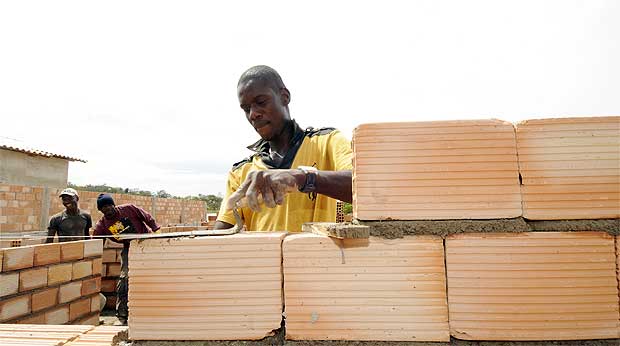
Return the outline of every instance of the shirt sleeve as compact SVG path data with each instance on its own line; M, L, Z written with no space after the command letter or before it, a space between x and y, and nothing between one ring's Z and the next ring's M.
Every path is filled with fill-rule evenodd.
M217 221L225 222L232 225L236 225L236 221L233 214L231 210L226 210L226 203L231 194L235 192L239 188L240 184L240 178L241 172L238 173L234 171L229 171L226 187L226 193L225 197L222 201L219 212L217 217ZM242 168L237 169L241 170Z
M58 231L58 217L54 216L53 215L49 222L48 229L48 230L56 232Z
M327 150L331 156L335 171L349 170L353 170L352 163L352 148L351 143L340 131L336 130L337 131L332 132L331 137L329 141Z
M151 229L152 233L160 229L160 227L150 213L139 207L134 205L131 205L136 213L138 214L139 218L143 220L147 226Z

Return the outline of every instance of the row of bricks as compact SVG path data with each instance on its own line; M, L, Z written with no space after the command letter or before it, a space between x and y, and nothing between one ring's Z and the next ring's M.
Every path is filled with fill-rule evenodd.
M56 287L50 288L32 293L28 293L0 301L0 320L2 322L18 318L34 312L41 311L59 304L69 303L81 298L81 297L93 295L99 293L101 288L101 277L95 277L89 279L72 282ZM98 294L95 298L99 299Z
M27 208L21 209L15 208L27 214L21 215L0 215L0 223L7 224L24 224L37 225L39 221L39 217L35 216L33 211L31 208Z
M70 304L58 307L45 312L33 314L15 322L21 324L39 324L56 325L65 324L70 322L73 324L88 324L97 325L99 322L99 315L100 299L99 294L91 297L87 297ZM85 315L86 316L95 313L94 316L88 316L96 318L87 318L82 321Z
M40 201L42 197L42 193L29 193L9 192L0 192L0 199L5 200L28 200L32 201L36 200Z
M101 256L103 252L103 241L98 240L92 240L69 242L44 244L20 247L0 249L0 261L2 264L0 267L0 272L3 272L29 268L34 266L38 266L70 261L80 260L85 258Z
M5 208L33 208L40 207L41 203L37 201L23 200L0 200L0 207ZM3 214L8 216L8 213Z
M25 186L17 185L0 185L0 192L4 192L25 193L30 193L34 192L41 193L43 189L42 188Z
M83 260L78 262L57 264L53 265L6 273L0 273L0 298L18 293L55 285L77 280L94 275L99 277L102 273L102 263L100 258L89 260Z

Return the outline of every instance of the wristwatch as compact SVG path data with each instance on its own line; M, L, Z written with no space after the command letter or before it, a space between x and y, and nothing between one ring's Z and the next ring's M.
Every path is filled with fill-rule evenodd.
M298 169L302 171L305 175L305 180L303 185L298 187L298 191L305 193L315 193L317 186L316 187L318 171L316 167L306 166L299 166Z

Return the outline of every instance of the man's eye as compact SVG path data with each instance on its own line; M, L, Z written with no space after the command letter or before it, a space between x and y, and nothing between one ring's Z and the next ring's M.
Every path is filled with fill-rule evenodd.
M256 101L257 105L258 105L262 106L266 104L266 100L258 100Z

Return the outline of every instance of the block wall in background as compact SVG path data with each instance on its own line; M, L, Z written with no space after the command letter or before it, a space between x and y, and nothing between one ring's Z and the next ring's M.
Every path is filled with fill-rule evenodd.
M1 266L0 271L0 323L51 324L80 324L86 321L98 322L100 304L101 266L103 247L102 239L82 241L46 244L0 249Z
M24 186L18 185L0 184L0 233L24 233L38 231L46 231L51 216L65 210L58 195L63 189ZM165 198L124 194L111 194L117 205L124 204L135 204L153 215L160 226L189 225L195 225L199 226L206 217L206 205L203 201ZM103 215L97 210L96 201L99 192L83 191L78 191L80 197L79 208L91 214L94 226ZM1 243L0 247L9 247L12 245Z

